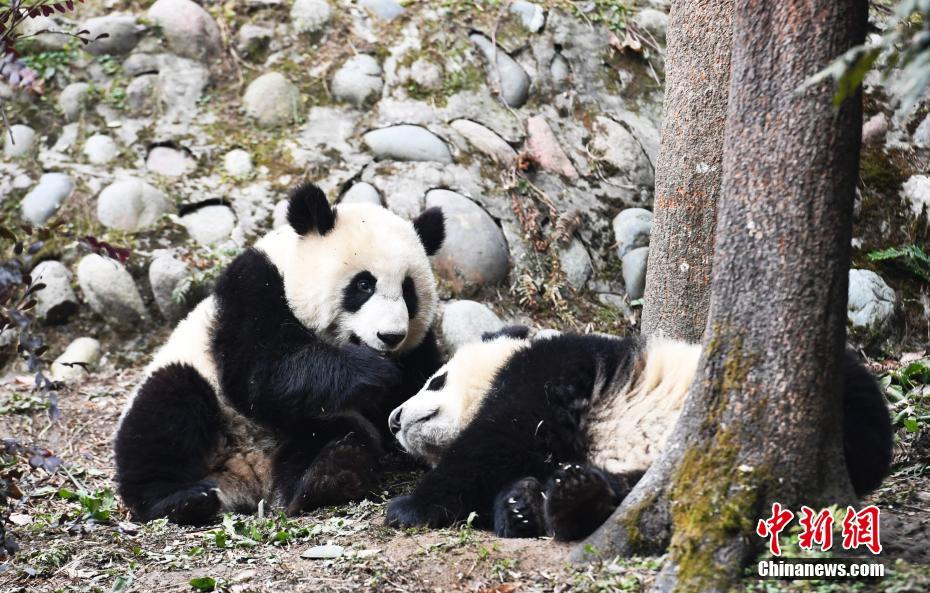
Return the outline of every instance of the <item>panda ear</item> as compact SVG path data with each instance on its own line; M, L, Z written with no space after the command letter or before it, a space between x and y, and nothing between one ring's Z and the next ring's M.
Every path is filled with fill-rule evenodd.
M529 334L529 327L522 325L510 325L493 332L484 332L482 335L482 342L490 342L503 337L523 340L528 338Z
M321 236L329 232L335 226L336 213L320 188L311 183L304 183L293 190L289 202L287 212L287 221L299 235L304 235L315 230Z
M437 207L431 207L422 212L413 222L414 227L425 249L427 255L433 255L440 249L445 239L445 219L441 209Z

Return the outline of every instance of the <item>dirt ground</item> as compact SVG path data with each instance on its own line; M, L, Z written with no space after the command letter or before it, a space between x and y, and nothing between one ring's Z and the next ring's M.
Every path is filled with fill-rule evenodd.
M136 525L113 493L110 439L126 397L138 377L138 370L96 375L60 391L61 418L53 422L46 411L0 414L0 436L14 436L23 449L7 445L8 457L17 461L4 471L23 471L19 483L23 496L12 504L9 527L22 549L0 569L0 592L99 591L186 591L215 589L219 591L480 591L506 593L513 591L643 591L649 588L661 563L661 558L609 559L583 566L573 566L566 560L572 547L547 540L505 540L466 525L444 530L396 530L383 526L384 500L409 488L418 476L398 459L390 460L400 468L384 486L381 499L322 511L292 519L283 518L273 509L264 509L263 516L226 516L222 523L204 528L182 528L160 521ZM747 579L744 588L751 591L884 591L896 593L930 591L930 465L912 450L899 452L899 457L910 460L873 498L883 511L885 564L894 574L882 580L859 584L809 581L782 582ZM16 384L0 385L1 399L8 399ZM52 474L39 465L53 468L60 458L61 463Z

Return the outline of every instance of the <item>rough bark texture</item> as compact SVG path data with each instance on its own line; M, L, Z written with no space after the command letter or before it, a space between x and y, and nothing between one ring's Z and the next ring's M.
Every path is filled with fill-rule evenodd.
M730 70L731 21L733 1L681 0L672 3L668 33L666 80L661 146L656 169L654 215L649 254L642 325L643 333L699 342L704 331L709 301L717 202L722 178L722 159Z
M753 533L755 522L774 500L796 509L799 504L843 503L853 498L843 463L836 373L844 345L846 295L852 211L861 131L861 98L850 99L837 113L831 106L833 89L827 84L798 93L800 84L864 37L867 11L866 0L735 0L731 81L709 316L698 375L668 448L608 522L585 543L604 553L651 552L670 544L670 559L657 584L659 590L694 591L727 591L761 542Z

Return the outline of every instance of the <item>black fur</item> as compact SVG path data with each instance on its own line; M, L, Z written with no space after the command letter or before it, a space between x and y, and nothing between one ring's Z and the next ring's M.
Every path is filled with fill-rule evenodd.
M441 209L437 207L425 209L413 222L414 227L426 251L427 255L433 255L440 249L445 239L445 220L444 215Z
M294 189L289 200L287 215L287 221L299 235L305 235L313 230L320 235L325 235L335 226L336 212L320 188L310 183L306 183Z
M344 288L343 292L342 305L345 310L353 313L358 311L371 297L374 294L377 280L370 272L366 270L356 274Z
M843 362L843 382L844 386L843 409L843 438L845 459L852 485L859 496L875 490L890 473L893 447L893 433L887 406L875 377L862 364L854 352L846 350Z
M368 495L375 482L378 455L387 431L387 413L415 393L441 363L434 334L430 331L418 347L392 360L365 346L352 344L340 348L326 343L298 321L287 304L282 277L263 253L251 248L236 258L218 279L214 293L217 309L211 334L211 346L224 399L245 417L265 428L275 439L272 461L273 487L277 498L293 513L323 505L344 503ZM133 514L143 520L166 516L178 523L210 522L221 508L214 485L206 479L215 468L207 467L208 460L222 448L227 429L220 411L217 395L207 381L189 365L170 365L156 371L141 388L118 433L115 445L120 492ZM363 414L371 425L338 416L348 412ZM373 424L382 434L367 434Z
M443 455L435 469L427 474L410 495L394 498L387 509L387 523L404 526L424 525L440 527L465 518L472 510L479 514L479 524L493 525L498 534L518 538L549 533L558 539L572 540L586 537L608 517L641 477L642 471L617 476L587 463L589 438L584 427L591 408L591 395L599 365L607 381L630 374L631 362L642 353L642 341L634 338L620 339L565 334L536 342L515 354L496 377L476 416ZM858 496L876 488L889 471L892 441L889 413L873 376L850 354L844 363L844 438L847 466ZM546 500L541 511L535 494L538 483L545 483ZM524 515L515 523L516 514Z
M448 373L445 372L433 378L429 382L426 387L426 390L437 391L441 390L445 386L447 378Z
M526 339L529 335L529 329L527 326L519 325L509 325L492 332L484 332L481 337L483 342L489 342L501 337L507 337L517 339Z
M204 480L208 474L207 459L221 436L222 420L215 392L196 370L188 365L172 364L155 371L141 388L116 435L115 454L120 495L138 518L144 521L165 516L178 523L198 524L210 521L219 509L219 501L212 489L215 485Z
M408 312L408 316L411 320L416 316L419 306L415 283L414 283L413 279L408 276L406 276L402 284L402 290L403 296Z

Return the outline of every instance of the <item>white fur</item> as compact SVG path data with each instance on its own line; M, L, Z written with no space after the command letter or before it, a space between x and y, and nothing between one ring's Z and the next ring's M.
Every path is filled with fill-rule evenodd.
M515 353L529 344L528 340L500 337L491 341L470 343L461 347L453 358L427 381L423 389L392 412L391 417L399 419L401 427L396 436L399 442L406 451L435 465L441 454L473 418L490 389L496 374ZM432 379L446 373L446 386L439 391L426 389Z
M377 337L377 333L406 333L407 337L396 348L399 353L413 348L421 343L434 317L437 301L435 283L427 256L413 225L382 207L370 204L345 204L338 206L334 228L322 236L312 231L301 237L289 226L280 227L260 240L255 246L267 255L284 279L286 297L293 312L302 323L318 332L319 336L337 345L346 345L353 333L374 349L389 350ZM342 310L343 288L354 275L366 269L377 278L376 294L354 315ZM409 319L402 292L402 283L407 275L414 281L418 298L418 313L413 319Z
M634 470L645 470L662 450L676 421L695 375L700 354L700 346L678 341L655 339L647 344L643 368L619 384L605 385L606 392L596 398L589 427L592 440L591 459L594 464L610 472L619 473Z

